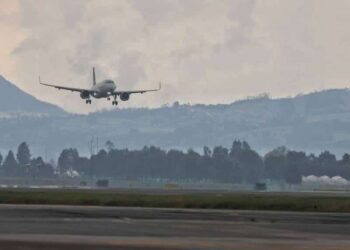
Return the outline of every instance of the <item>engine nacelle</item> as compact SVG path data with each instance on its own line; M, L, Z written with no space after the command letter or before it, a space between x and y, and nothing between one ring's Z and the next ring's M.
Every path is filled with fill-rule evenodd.
M80 97L83 99L88 99L90 97L90 93L88 91L84 91L80 93Z
M128 93L123 93L120 95L120 99L123 101L128 101L130 97L130 94Z

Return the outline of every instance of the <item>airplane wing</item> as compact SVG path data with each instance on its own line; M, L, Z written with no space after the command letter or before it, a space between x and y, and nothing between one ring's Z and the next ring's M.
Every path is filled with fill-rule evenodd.
M148 92L152 92L159 91L161 88L162 86L160 81L159 86L157 89L153 89L137 90L128 90L124 91L122 90L114 91L114 92L110 94L112 95L120 95L125 93L130 94L142 94Z
M75 92L84 92L86 91L90 93L94 92L89 89L74 88L70 87L62 86L58 85L54 85L46 83L41 82L40 77L39 78L39 82L42 86L43 85L56 88L60 90L61 90L61 89L70 91Z

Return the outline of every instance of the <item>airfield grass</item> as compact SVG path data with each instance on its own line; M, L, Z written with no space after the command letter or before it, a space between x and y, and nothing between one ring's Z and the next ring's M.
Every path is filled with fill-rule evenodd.
M145 207L170 208L190 208L213 209L225 209L287 211L332 212L350 212L350 197L321 194L323 195L313 194L287 193L212 193L186 194L168 194L165 192L161 194L153 194L137 192L134 193L126 192L96 190L0 190L0 204L35 204L58 205L85 205L108 206Z

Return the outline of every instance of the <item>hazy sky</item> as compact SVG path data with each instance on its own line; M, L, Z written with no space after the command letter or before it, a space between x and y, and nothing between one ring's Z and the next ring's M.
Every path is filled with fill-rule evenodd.
M121 89L131 89L155 87L160 79L164 82L164 88L161 92L144 95L134 95L128 103L122 103L121 106L159 106L176 101L187 103L226 103L248 96L269 93L274 97L292 95L321 89L350 86L350 1L330 0L275 0L243 0L239 1L211 0L71 0L0 0L0 73L26 91L43 100L57 104L69 111L86 112L111 105L105 100L93 101L95 105L86 106L77 93L64 92L39 86L36 81L39 73L44 81L78 87L91 87L91 66L96 65L98 78L113 78Z

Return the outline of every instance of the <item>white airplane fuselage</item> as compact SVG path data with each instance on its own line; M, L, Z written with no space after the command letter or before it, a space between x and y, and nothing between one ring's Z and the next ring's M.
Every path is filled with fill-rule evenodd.
M105 98L109 96L110 94L114 92L116 88L116 84L111 80L105 80L103 81L98 83L91 88L92 91L94 91L94 93L92 96L95 98Z

